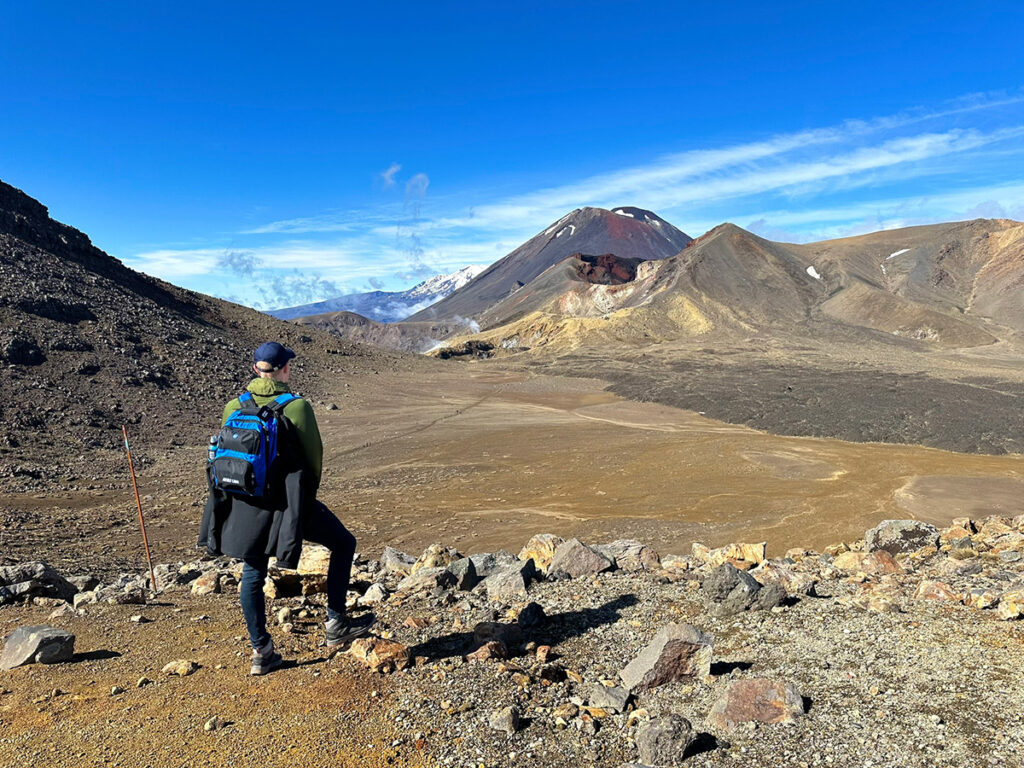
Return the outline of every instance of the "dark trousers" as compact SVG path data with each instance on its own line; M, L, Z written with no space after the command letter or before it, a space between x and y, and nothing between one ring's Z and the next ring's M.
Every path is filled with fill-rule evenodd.
M302 520L304 540L323 545L332 551L327 576L328 620L343 617L356 545L355 538L329 509L320 502L315 502ZM268 570L269 554L245 558L239 590L243 614L247 625L251 643L254 648L262 648L270 638L266 630L266 607L263 589Z

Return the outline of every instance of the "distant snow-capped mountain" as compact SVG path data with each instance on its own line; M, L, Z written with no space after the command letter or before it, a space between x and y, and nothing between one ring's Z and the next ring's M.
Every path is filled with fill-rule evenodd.
M405 291L395 292L378 291L350 294L309 304L268 311L271 316L286 320L340 311L353 312L376 321L388 323L400 321L442 299L468 283L487 267L483 265L470 265L450 274L432 277Z

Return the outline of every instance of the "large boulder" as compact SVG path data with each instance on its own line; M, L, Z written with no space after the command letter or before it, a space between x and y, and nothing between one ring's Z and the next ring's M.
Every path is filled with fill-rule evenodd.
M532 559L528 559L516 562L492 573L480 582L477 589L485 592L490 600L509 602L528 596L528 587L539 575Z
M386 573L393 574L399 576L407 576L416 562L416 559L398 550L388 546L385 549L381 557L381 564Z
M641 763L653 767L682 765L686 755L686 751L697 738L697 734L689 721L679 714L671 714L643 723L638 727L635 739Z
M903 568L894 560L892 555L885 549L872 552L862 552L848 551L840 554L832 561L832 566L841 571L852 573L862 573L866 575L874 575L897 574L903 572Z
M710 549L699 543L694 543L691 548L694 559L714 568L727 563L741 570L748 570L762 563L766 557L766 542L758 543L733 543L714 549Z
M693 625L668 624L656 633L652 640L619 674L624 686L634 693L656 687L672 681L687 679L699 679L710 673L712 654L712 638Z
M617 540L608 544L600 545L593 548L611 560L617 569L628 572L647 571L653 571L661 568L660 558L657 552L641 542L634 540Z
M425 567L417 570L404 578L397 586L397 591L407 593L428 592L438 588L445 589L454 587L456 583L456 576L445 567Z
M764 724L787 723L792 722L804 714L803 699L798 689L791 683L767 679L740 679L730 681L722 695L713 706L707 721L712 727L722 731L728 731L743 723L755 722Z
M454 585L456 589L467 591L471 590L478 584L480 580L475 567L471 559L466 557L454 561L445 568L452 576L454 580Z
M772 608L781 604L787 596L785 590L777 581L763 585L747 572L727 563L716 567L703 582L702 589L717 615L724 616L733 615L748 610Z
M11 603L36 597L46 597L59 599L70 602L79 590L49 565L43 562L29 562L8 566L0 567L0 605Z
M784 589L787 595L796 597L814 595L817 579L807 573L798 571L795 567L774 561L765 561L748 573L763 586L778 584Z
M420 569L443 568L463 557L458 551L450 547L445 547L439 544L433 544L428 547L410 569L410 574L416 574Z
M482 553L471 555L470 559L473 563L479 578L484 579L493 574L519 564L519 558L504 550L501 550L495 553Z
M915 520L886 520L866 532L865 537L866 549L870 552L882 550L894 555L901 553L912 552L927 546L939 546L939 532L937 528L930 524Z
M553 574L557 573L566 575L572 578L591 576L614 568L614 563L606 556L576 539L571 539L559 545L552 559L549 569L549 573Z
M296 570L301 575L314 575L327 576L331 556L331 552L326 546L315 544L304 544Z
M530 539L517 556L522 560L532 560L540 572L546 572L550 565L556 550L565 540L561 537L548 533L542 533L534 536Z
M75 635L65 630L42 625L18 627L6 639L3 649L0 653L0 670L6 670L27 664L36 663L51 664L70 660L74 652Z

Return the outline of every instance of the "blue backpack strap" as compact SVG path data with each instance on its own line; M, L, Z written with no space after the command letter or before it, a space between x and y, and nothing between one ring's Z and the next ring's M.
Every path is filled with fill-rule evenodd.
M240 406L239 410L248 413L256 413L259 409L251 393L246 391L238 398Z
M290 393L283 393L275 398L267 407L269 407L276 411L280 411L292 401L301 399L301 397L289 392Z

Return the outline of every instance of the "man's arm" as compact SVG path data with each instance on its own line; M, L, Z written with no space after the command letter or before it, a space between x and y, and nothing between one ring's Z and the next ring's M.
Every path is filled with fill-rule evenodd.
M306 459L318 482L322 472L323 450L322 440L313 410L309 403L304 398L288 404L284 410L284 414L295 428Z

